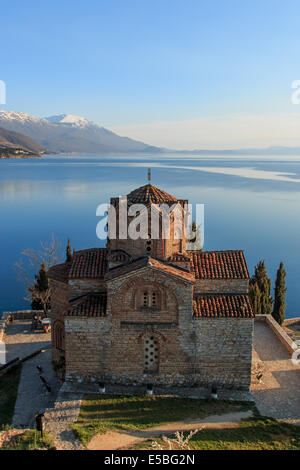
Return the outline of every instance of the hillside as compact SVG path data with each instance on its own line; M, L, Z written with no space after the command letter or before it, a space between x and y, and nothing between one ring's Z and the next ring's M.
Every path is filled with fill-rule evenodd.
M11 131L24 134L35 141L49 152L58 153L121 153L144 152L151 153L163 150L126 137L122 137L92 122L80 117L65 114L57 116L52 116L42 119L37 118L26 113L16 112L0 111L0 126Z
M44 148L33 140L25 135L16 132L10 131L4 128L0 127L0 148L17 149L22 149L28 152L35 154L40 154L45 152Z

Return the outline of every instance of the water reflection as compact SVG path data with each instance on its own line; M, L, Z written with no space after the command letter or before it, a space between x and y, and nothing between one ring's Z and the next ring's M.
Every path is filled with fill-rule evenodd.
M300 223L300 158L289 157L283 160L278 158L241 157L173 156L147 155L96 157L98 156L54 156L36 160L0 161L0 206L1 222L0 239L1 253L0 276L1 287L0 310L24 307L21 287L14 282L13 264L25 247L38 247L40 240L48 240L51 233L55 233L63 242L70 236L75 249L103 245L96 237L96 207L103 202L108 202L110 197L124 195L147 182L147 167L153 167L152 178L154 184L179 197L187 198L192 203L205 203L205 249L244 249L251 273L259 258L265 258L269 273L274 280L280 260L284 261L287 271L288 294L287 299L289 316L298 315L298 291L300 280L300 260L299 245Z

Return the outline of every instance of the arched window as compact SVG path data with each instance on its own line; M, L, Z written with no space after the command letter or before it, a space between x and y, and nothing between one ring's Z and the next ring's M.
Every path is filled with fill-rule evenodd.
M154 336L150 336L145 339L144 343L143 358L144 372L147 373L153 373L158 372L159 366L159 345L158 341Z
M55 348L64 350L64 326L62 322L58 320L59 321L54 322L53 329L53 344Z

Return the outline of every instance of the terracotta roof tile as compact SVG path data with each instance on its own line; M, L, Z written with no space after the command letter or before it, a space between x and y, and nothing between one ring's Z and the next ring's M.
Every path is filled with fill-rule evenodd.
M191 258L191 256L189 253L175 252L168 258L168 262L189 262Z
M72 306L65 314L67 316L77 316L98 317L102 317L106 316L106 311L107 297L106 293L90 293L70 302Z
M249 275L243 251L241 250L230 250L226 251L210 251L202 252L200 251L196 252L190 251L191 257L191 270L195 275L196 279L249 279Z
M106 279L109 280L143 268L149 266L159 270L175 276L186 280L190 282L194 282L194 275L182 269L164 263L151 257L145 256L124 265L113 268L109 270L106 276Z
M146 185L136 189L127 195L127 201L133 204L142 203L146 204L150 203L155 204L168 203L172 202L174 203L178 201L178 200L175 196L171 195L164 191L150 184Z
M253 318L254 316L250 300L248 295L222 294L214 294L208 295L196 294L194 297L193 307L194 313L194 317L224 317Z
M73 254L71 266L69 274L69 279L90 278L103 278L107 268L107 258L108 250L105 248L93 248L89 249L77 251Z
M61 282L68 283L68 278L71 265L71 263L69 262L65 262L65 263L57 265L50 267L47 273L47 274L50 279L57 280Z

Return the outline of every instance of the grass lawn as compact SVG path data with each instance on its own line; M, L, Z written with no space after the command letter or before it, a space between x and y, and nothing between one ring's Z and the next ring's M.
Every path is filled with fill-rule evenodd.
M48 433L44 433L43 439L41 438L40 433L35 430L28 430L23 433L13 438L9 445L6 446L0 449L3 450L35 450L40 449L45 450L49 450L54 448L54 441Z
M192 437L189 443L189 448L193 450L300 450L300 427L291 424L283 423L271 418L255 417L257 418L248 419L240 422L238 428L212 429L208 429L200 431L196 435ZM136 449L154 449L151 445L151 441L146 441L134 447ZM167 449L169 447L160 439L155 439L156 442ZM183 434L187 436L188 432ZM174 436L169 437L174 438Z
M18 387L21 371L21 364L13 368L0 378L0 429L3 427L11 424L14 411L15 402L17 397Z
M254 408L252 404L247 404L239 402L188 399L184 398L164 397L159 397L143 395L127 397L86 395L83 399L80 412L77 423L73 424L72 427L78 437L85 446L94 435L105 432L110 429L118 430L123 429L143 429L148 428L162 424L187 419L191 417L203 418L209 415L221 414L246 410Z

